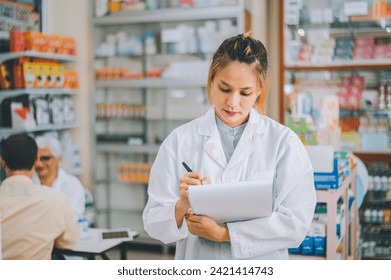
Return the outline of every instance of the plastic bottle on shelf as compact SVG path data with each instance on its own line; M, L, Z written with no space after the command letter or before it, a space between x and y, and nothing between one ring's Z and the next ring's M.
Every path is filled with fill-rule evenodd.
M381 190L383 191L387 191L388 189L388 178L385 174L381 177L380 182L381 180Z
M386 95L387 103L387 108L390 109L391 109L391 83L390 81L387 85L387 91Z
M385 109L386 107L386 94L385 96L386 91L385 84L383 83L381 83L379 87L379 109Z
M368 186L367 184L368 188L368 191L372 191L373 189L373 177L374 176L370 175L368 177ZM391 178L390 176L390 180L391 182Z
M145 46L145 54L148 55L153 55L157 53L157 49L155 41L155 39L154 35L152 31L146 31L144 32Z
M376 223L377 219L377 213L378 213L377 209L371 209L370 222L371 223Z
M380 182L380 177L377 173L373 178L373 190L375 191L379 191L381 189Z
M364 215L363 219L365 223L369 223L371 220L371 210L372 209L369 208L365 209L364 214Z

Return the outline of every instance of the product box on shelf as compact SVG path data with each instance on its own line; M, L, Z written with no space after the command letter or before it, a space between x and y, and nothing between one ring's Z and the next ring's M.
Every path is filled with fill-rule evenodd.
M344 174L343 170L339 168L338 163L338 159L334 159L333 167L333 171L331 172L314 172L315 188L320 189L336 189L342 184L344 176Z

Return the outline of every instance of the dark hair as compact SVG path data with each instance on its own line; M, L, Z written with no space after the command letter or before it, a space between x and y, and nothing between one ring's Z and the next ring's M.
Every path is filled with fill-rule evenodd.
M258 111L263 112L267 94L267 85L268 55L265 47L262 42L252 37L247 33L244 33L224 40L215 53L213 57L211 65L209 69L207 87L207 93L210 104L212 103L211 90L211 85L217 72L232 62L237 61L249 65L250 69L256 73L260 84L260 96L254 106Z
M7 167L13 171L18 170L31 170L36 160L38 147L34 139L25 133L12 135L3 141L1 148L1 155Z

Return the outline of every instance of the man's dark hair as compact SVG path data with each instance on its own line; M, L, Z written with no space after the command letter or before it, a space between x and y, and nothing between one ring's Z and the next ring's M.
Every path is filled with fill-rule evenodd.
M8 138L4 140L1 146L1 156L5 162L8 168L13 171L18 170L31 170L35 162L37 155L38 148L34 138L33 138L25 133L10 135Z

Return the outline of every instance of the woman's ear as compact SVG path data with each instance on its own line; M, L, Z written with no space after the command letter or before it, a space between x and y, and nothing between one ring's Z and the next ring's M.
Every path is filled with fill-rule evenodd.
M255 103L259 103L260 101L261 91L260 91L257 96Z

